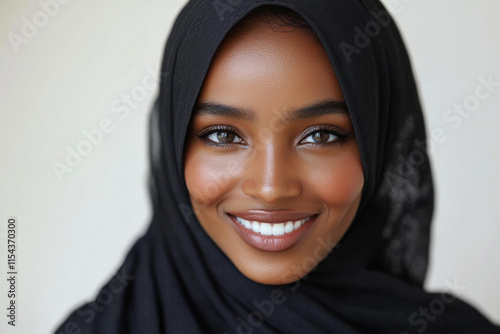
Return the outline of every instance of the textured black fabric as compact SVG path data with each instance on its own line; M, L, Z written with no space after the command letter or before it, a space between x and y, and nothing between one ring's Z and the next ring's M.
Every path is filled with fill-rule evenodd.
M150 139L151 173L150 185L153 208L152 222L146 234L134 245L116 276L103 288L94 302L82 306L62 324L56 333L362 333L442 333L500 333L499 329L466 303L447 294L427 293L422 288L427 268L433 201L433 187L428 158L425 148L425 131L421 108L408 56L396 26L378 0L283 0L279 1L241 0L213 1L195 0L188 3L178 17L165 47L159 95L151 115ZM269 286L256 283L243 276L202 229L191 209L182 169L184 140L193 107L215 52L229 30L254 8L267 4L284 6L296 11L311 25L328 54L342 89L358 141L365 178L361 204L352 226L332 253L307 276L298 282L279 286ZM424 316L421 309L431 312Z

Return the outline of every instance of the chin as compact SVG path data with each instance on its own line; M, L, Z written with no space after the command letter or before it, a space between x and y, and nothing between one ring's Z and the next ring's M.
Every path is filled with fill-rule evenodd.
M282 285L296 282L308 274L304 270L300 270L300 266L296 265L289 265L281 263L277 260L272 263L267 264L255 263L253 265L240 267L237 266L241 273L249 279L255 282L266 285Z

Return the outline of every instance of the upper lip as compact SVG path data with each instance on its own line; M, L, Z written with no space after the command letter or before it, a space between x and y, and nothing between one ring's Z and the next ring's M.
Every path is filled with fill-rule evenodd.
M284 210L245 210L247 211L233 212L227 212L231 215L239 217L245 220L251 221L255 221L269 223L278 223L290 221L296 221L304 219L316 215L315 213L300 212Z

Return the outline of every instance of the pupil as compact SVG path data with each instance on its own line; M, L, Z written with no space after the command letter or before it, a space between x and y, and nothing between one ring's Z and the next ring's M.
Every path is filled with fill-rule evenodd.
M217 139L222 143L228 143L233 141L234 139L234 135L233 133L225 132L218 132L217 135Z
M329 134L324 132L316 132L313 136L313 140L316 142L326 142L328 140L329 136Z

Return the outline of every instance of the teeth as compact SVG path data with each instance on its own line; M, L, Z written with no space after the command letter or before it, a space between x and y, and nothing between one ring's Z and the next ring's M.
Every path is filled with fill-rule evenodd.
M244 226L248 229L252 229L252 223L248 221L244 221Z
M273 233L273 228L271 224L267 223L260 223L260 230L260 234L265 235L272 235ZM253 224L259 224L258 222L253 222Z
M294 223L292 221L288 221L285 226L284 233L288 233L293 231L294 229Z
M285 232L284 223L279 223L277 224L273 224L273 235L275 236L279 236L284 234Z
M299 228L302 224L301 221L298 221L294 222L294 230Z
M280 236L292 232L302 226L302 225L311 217L296 221L291 221L280 223L273 223L273 224L261 222L253 221L248 221L243 219L239 217L235 217L238 222L243 226L248 229L260 234L268 236Z

